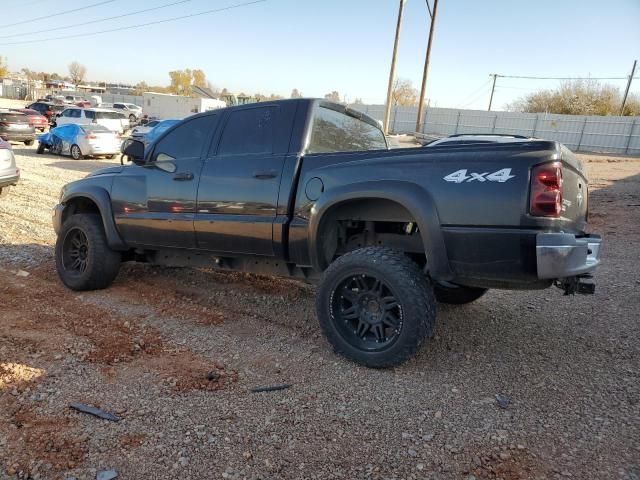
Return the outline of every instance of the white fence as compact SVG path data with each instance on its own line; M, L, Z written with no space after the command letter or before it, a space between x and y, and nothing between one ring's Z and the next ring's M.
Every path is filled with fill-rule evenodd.
M422 132L427 135L442 136L466 133L490 133L523 135L559 141L574 151L602 152L633 155L640 154L640 117L598 116L579 116L537 113L492 112L476 110L463 110L443 108L426 108ZM391 113L389 131L395 133L415 133L417 107L395 107ZM384 115L384 105L352 105L353 108L364 112L381 121Z

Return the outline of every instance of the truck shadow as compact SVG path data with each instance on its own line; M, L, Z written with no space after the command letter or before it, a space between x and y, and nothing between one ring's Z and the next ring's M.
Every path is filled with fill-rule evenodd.
M119 160L99 159L91 159L73 160L68 157L61 157L50 155L45 155L50 159L57 159L54 161L45 165L47 166L67 170L74 170L74 171L90 173L100 169L119 165Z

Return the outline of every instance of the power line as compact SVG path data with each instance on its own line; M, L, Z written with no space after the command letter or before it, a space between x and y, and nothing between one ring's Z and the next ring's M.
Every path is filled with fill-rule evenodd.
M230 6L177 17L151 22L140 24L93 32L70 35L33 40L14 42L10 42L0 43L1 46L10 45L26 44L37 43L47 41L57 40L90 36L138 28L170 22L199 16L207 14L220 12L254 4L266 2L268 0L254 0L256 1L247 2L239 4L235 4Z
M60 12L43 16L38 17L18 22L13 22L9 24L0 25L0 28L8 27L13 26L20 25L44 19L48 19L54 17L87 9L114 2L116 0L106 0L101 2L70 10Z
M526 79L539 80L627 80L629 77L550 77L528 76L523 76L507 75L497 74L497 77L502 78Z
M153 7L124 14L87 21L69 25L41 30L17 33L13 34L0 36L0 38L8 38L12 37L30 35L42 33L47 33L52 31L68 29L74 27L97 23L121 18L134 15L148 12L192 1L193 0L182 0L155 7Z
M482 90L484 94L484 91L488 85L491 81L491 79L489 79L483 83L480 87L474 90L469 94L464 97L463 98L463 99L458 102L458 106L459 106L464 102L470 98L475 96ZM469 102L466 104L472 103L474 102Z
M480 91L478 95L477 95L471 100L466 103L461 107L457 108L463 109L479 100L487 93L486 90L483 90L484 91ZM484 89L485 89L491 81L492 80L489 80L483 85Z

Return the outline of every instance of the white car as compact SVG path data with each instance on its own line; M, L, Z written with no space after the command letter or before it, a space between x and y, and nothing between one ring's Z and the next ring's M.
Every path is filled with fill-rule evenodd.
M125 130L129 128L129 119L122 113L107 109L95 108L89 108L71 107L62 111L55 119L55 125L60 126L68 124L75 124L82 125L97 124L102 125L108 129L122 134Z
M98 124L81 125L69 124L54 128L38 137L38 143L37 154L42 154L47 150L54 154L63 155L70 155L73 159L77 160L91 156L105 156L112 159L119 153L122 142L121 135Z
M142 115L142 107L129 103L113 103L113 109L120 110L128 116L130 122L133 123L137 121Z

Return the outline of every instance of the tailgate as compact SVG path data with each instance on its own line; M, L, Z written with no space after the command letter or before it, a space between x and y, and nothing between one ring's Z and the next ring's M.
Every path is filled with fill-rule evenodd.
M572 224L576 230L582 231L586 228L588 207L588 181L581 162L567 147L561 145L563 170L563 184L562 217L568 219Z

